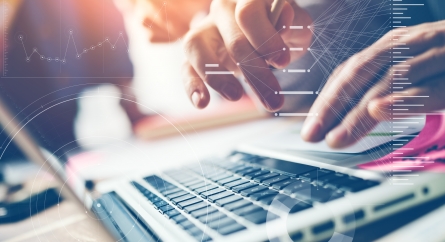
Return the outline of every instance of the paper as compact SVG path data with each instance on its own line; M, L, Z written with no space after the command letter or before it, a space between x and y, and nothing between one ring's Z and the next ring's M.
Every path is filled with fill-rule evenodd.
M406 145L379 159L359 166L362 169L386 171L391 171L396 170L402 165L409 168L409 170L418 171L429 170L439 172L445 172L445 114L440 114L436 115L427 115L425 126L419 134L419 135Z

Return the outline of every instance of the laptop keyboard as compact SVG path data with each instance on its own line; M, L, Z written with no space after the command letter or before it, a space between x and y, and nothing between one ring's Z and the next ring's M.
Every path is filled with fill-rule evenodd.
M312 207L313 203L325 203L342 197L349 192L358 192L376 185L380 182L367 180L328 170L302 164L292 163L298 172L289 173L285 171L274 170L260 166L251 161L258 159L271 159L240 153L236 153L227 159L237 162L214 160L185 167L181 169L164 172L164 175L175 181L176 185L169 182L156 175L149 176L143 179L164 196L158 196L137 182L131 182L148 200L159 212L176 223L199 241L210 241L212 238L195 225L197 221L224 236L243 230L248 226L254 224L258 225L279 218L282 213L296 213ZM191 221L179 211L189 214L197 220Z

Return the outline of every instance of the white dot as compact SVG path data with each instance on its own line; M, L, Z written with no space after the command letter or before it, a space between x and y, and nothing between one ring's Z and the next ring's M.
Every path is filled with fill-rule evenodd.
M101 204L99 203L98 202L97 207L101 207Z
M275 90L275 94L278 94L277 90L276 92Z
M309 48L307 48L307 50L312 50Z
M307 26L308 29L312 28L310 27L312 26Z
M285 68L284 70L283 68L283 72L286 72Z
M239 64L241 63L237 63L237 66L241 65Z
M286 28L286 26L283 26L283 28Z
M275 116L278 116L277 112L276 114L275 112Z
M310 72L310 69L308 69L307 72Z
M283 51L287 50L285 49L287 48L283 48Z
M318 91L314 93L318 95L320 93Z

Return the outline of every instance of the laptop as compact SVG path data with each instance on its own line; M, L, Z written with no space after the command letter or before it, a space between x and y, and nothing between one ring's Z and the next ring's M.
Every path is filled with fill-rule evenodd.
M371 161L389 151L387 142L361 153L333 153L318 151L297 151L293 149L279 149L274 140L275 146L263 142L242 145L225 155L188 163L183 166L143 175L130 175L116 180L106 181L99 185L94 193L89 193L82 179L70 177L70 181L66 183L70 188L64 196L73 196L94 214L116 241L319 241L333 239L337 241L352 241L356 228L441 196L445 194L445 175L423 172L412 173L410 186L396 186L386 172L363 170L357 164ZM21 149L32 161L52 169L65 184L69 175L65 165L71 153L52 149L43 135L35 135L34 126L28 124L42 112L31 113L22 118L22 113L15 110L4 95L0 102L0 123Z

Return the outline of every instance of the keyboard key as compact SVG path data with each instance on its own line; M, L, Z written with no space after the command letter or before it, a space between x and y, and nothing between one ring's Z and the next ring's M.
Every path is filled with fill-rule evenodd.
M250 173L256 172L261 170L260 168L250 167L246 167L245 169L237 171L236 174L243 176Z
M181 215L179 215L172 217L170 218L177 223L180 223L187 220L187 218L183 215L179 214Z
M224 213L217 211L216 212L208 214L207 214L204 216L199 217L198 219L201 223L206 224L207 224L211 222L219 220L224 218L227 217Z
M164 196L172 194L183 190L179 188L173 188L175 189L171 189L163 191L162 193Z
M178 205L178 208L182 209L187 206L188 206L201 202L202 200L198 198L192 198L194 199L190 199L176 204L177 207Z
M235 193L233 193L229 191L224 191L226 192L218 193L218 194L207 197L208 201L213 202L211 203L215 203L217 200L222 199L229 196L233 195Z
M169 200L174 199L174 198L183 196L188 194L190 194L186 192L182 190L182 191L175 193L164 196Z
M223 207L229 211L231 211L253 204L253 203L245 199L243 199L243 200L227 204L223 206Z
M229 225L218 229L218 230L216 231L222 235L228 235L242 230L246 229L245 227L237 223L236 223Z
M332 182L339 179L345 179L348 175L341 173L331 173L331 174L321 177L320 177L314 182L318 185L324 185L330 182Z
M195 179L189 182L181 184L185 186L188 187L199 184L204 183L204 181L199 179Z
M235 181L242 179L240 177L236 177L234 176L232 177L226 178L215 182L219 184L220 185L222 185Z
M277 209L286 213L295 213L312 207L312 205L297 199L288 196L283 194L279 194L275 198L277 202L272 203L271 206L276 209Z
M218 211L217 209L212 206L209 206L202 208L198 210L191 212L191 215L196 218L200 218L199 217L207 215Z
M215 194L221 193L222 192L227 191L226 189L222 188L215 188L217 189L213 189L209 191L201 193L201 195L200 193L201 197L206 198L209 196L211 196Z
M294 179L288 179L290 180L286 180L273 184L272 187L273 188L277 190L281 190L295 181Z
M210 185L212 185L208 182L203 181L199 183L188 187L190 190L195 190L202 187Z
M299 180L293 180L295 181L291 184L285 187L283 190L284 193L289 195L293 193L298 190L299 190L307 188L308 190L311 185L311 184L307 182L303 182Z
M215 204L220 207L225 205L231 203L238 201L242 199L242 197L237 195L232 195L230 196L216 201Z
M187 220L184 221L178 224L186 230L190 228L195 227L195 226L191 221Z
M244 184L237 186L233 187L232 189L233 191L238 193L243 190L247 189L257 186L259 186L254 183L249 182L249 183Z
M234 175L226 172L222 174L214 177L210 177L209 179L216 182L216 181L221 180L226 178L231 177Z
M317 179L318 178L334 173L334 171L325 169L317 169L312 171L299 175L299 178L305 181L311 182Z
M178 187L171 185L167 185L169 186L164 186L158 187L156 188L158 192L162 193L168 191L172 190L177 188Z
M293 194L298 198L299 198L305 201L314 201L322 203L326 202L331 201L338 198L343 197L344 194L330 188L326 188L318 186L319 187L312 185L311 186L305 189L295 191Z
M261 182L269 179L280 175L281 174L273 172L271 173L270 173L254 178L254 181L257 182Z
M203 233L203 231L197 227L195 226L192 227L188 229L187 230L188 233L193 236L202 235Z
M287 180L291 177L284 175L280 175L278 176L277 176L273 178L262 181L263 184L269 186L273 185L273 184L281 182L285 180Z
M246 178L251 180L252 179L256 177L258 177L264 175L271 172L268 171L266 170L261 170L256 172L250 173L245 175Z
M167 182L158 176L157 175L154 175L150 176L143 178L145 181L154 187L162 187L170 183Z
M264 198L271 196L275 196L278 195L278 192L268 189L266 190L264 190L260 192L251 194L250 197L252 199L256 201L257 201Z
M244 196L250 196L252 194L260 192L264 190L267 190L268 188L264 186L260 185L255 187L254 187L241 191L240 194Z
M165 201L163 199L155 195L154 197L150 197L149 200L150 202L154 204L155 203L162 201Z
M188 200L193 198L197 198L193 195L191 194L187 194L185 195L171 199L171 202L176 205L177 203Z
M213 185L208 185L204 187L194 190L194 191L196 194L200 194L204 192L210 191L210 190L218 188L218 186L211 184Z
M204 233L202 234L193 235L195 238L196 239L200 242L205 242L210 241L213 239L210 236Z
M207 226L215 230L217 230L221 227L223 227L237 222L233 219L228 217L226 217L221 219L208 223Z
M264 209L256 205L253 204L251 205L234 210L232 211L237 215L241 216L257 211L262 210Z
M180 212L179 211L175 209L171 209L171 210L165 212L164 215L165 216L168 218L171 218L175 216L180 215Z
M227 183L223 186L229 189L231 189L236 186L243 184L250 182L249 181L245 179L241 179L239 180L228 183Z
M190 213L192 212L203 208L209 206L209 204L204 202L199 202L201 203L194 204L189 206L183 207L183 209L186 213Z
M159 207L158 210L163 214L168 211L173 209L175 208L170 205L164 205L166 206Z
M259 200L259 202L265 205L269 205L274 201L275 197L273 196L268 196L270 197L261 198L263 199Z
M152 205L156 208L159 208L163 206L168 205L168 203L167 202L162 200L163 201L160 201L156 203L155 203Z
M278 218L278 216L271 212L262 209L258 211L244 215L243 218L253 223L257 224L261 224L269 220L269 221L274 219Z

